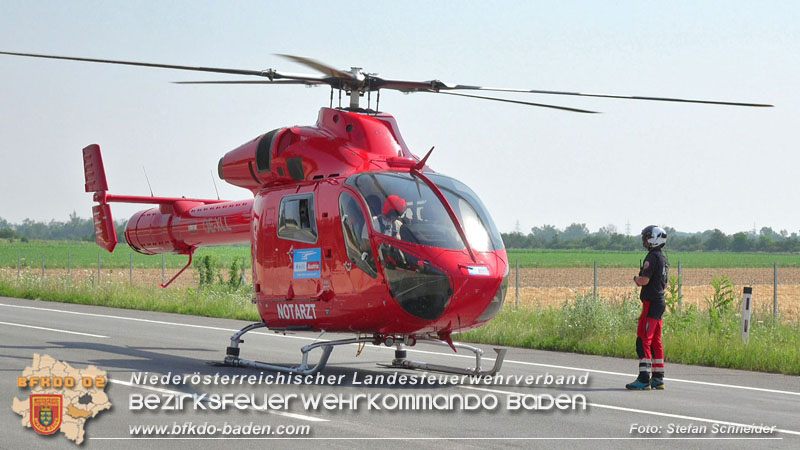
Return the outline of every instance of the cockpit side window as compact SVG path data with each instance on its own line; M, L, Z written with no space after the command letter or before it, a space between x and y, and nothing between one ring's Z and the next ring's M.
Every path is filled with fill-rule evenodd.
M350 261L373 278L377 278L377 271L376 264L369 238L369 233L365 217L361 206L355 198L350 194L346 192L340 196L340 214L344 239L348 258Z
M313 194L300 194L287 196L281 199L279 216L278 231L279 238L309 243L315 243L318 237L317 230Z

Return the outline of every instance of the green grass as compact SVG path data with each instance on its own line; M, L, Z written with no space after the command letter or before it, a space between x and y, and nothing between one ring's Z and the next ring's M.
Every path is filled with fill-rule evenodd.
M161 255L144 255L134 252L127 244L119 243L113 253L109 253L92 242L70 241L33 241L25 243L17 241L12 243L0 241L0 267L16 268L19 254L22 267L38 269L42 264L42 256L44 254L46 269L67 269L69 255L71 254L72 268L97 268L99 254L102 268L120 269L129 267L131 254L132 255L134 268L161 268L162 260ZM215 255L223 267L228 267L234 258L246 258L248 268L250 265L250 245L238 245L200 248L195 253L195 259L205 255ZM170 269L182 268L186 263L189 257L182 255L165 255L166 267Z
M132 254L134 268L161 268L161 255L149 256L136 253L125 244L119 244L113 253L108 253L92 242L70 241L34 241L26 243L2 241L0 245L0 267L17 268L17 255L21 256L22 267L40 268L44 254L46 267L54 269L67 267L68 253L72 255L72 268L96 268L100 254L102 268L128 268ZM522 268L553 268L592 267L596 260L599 267L638 267L646 252L625 252L578 250L522 250L508 249L509 262L513 267L518 258ZM667 256L675 268L680 260L685 268L725 268L770 267L776 262L782 267L800 267L800 255L781 253L690 252L667 252ZM195 256L216 255L222 267L228 267L234 258L245 258L250 268L250 249L248 245L199 248ZM171 269L180 268L186 263L188 257L180 255L166 255L166 266Z
M530 308L517 310L507 307L490 323L478 329L459 335L460 340L481 343L619 357L635 358L636 325L641 303L632 297L619 304L587 296L577 296L574 302L567 302L560 308ZM754 313L749 345L745 345L741 340L739 332L740 318L736 313L726 313L721 320L713 323L707 312L693 309L682 313L665 314L663 336L666 358L668 362L800 375L800 323L775 322L769 312ZM633 363L631 373L636 373Z
M513 268L518 258L521 268L551 268L592 267L596 260L599 267L638 267L646 255L645 250L633 252L582 250L525 250L507 249L510 264ZM685 268L732 268L771 267L777 262L780 267L800 267L800 255L784 253L747 253L725 252L672 252L667 249L666 254L672 266L677 268L679 260Z
M0 278L0 295L19 298L36 299L65 303L106 306L117 308L174 313L192 315L256 321L260 320L255 307L251 302L253 288L247 287L235 289L224 286L217 286L206 289L164 289L156 286L144 287L132 287L124 283L106 282L95 288L90 282L69 284L64 277L59 279L49 278L43 281L37 277L24 277L19 280L11 280Z

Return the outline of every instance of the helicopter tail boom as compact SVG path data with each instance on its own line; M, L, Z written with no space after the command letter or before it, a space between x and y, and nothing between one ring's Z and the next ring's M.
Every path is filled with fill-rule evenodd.
M98 204L93 207L93 214L96 243L112 253L118 241L109 203L114 202L158 205L157 207L135 213L128 222L125 232L126 241L135 251L145 254L175 253L189 254L198 247L250 241L250 225L253 200L236 201L146 196L113 195L108 193L108 186L100 149L96 143L83 148L85 191L94 193L93 198Z

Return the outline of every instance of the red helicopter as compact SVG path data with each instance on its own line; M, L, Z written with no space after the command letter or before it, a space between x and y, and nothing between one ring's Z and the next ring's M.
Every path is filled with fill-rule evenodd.
M111 252L118 243L109 202L154 204L159 206L135 213L127 223L125 241L137 252L149 255L171 253L188 255L189 262L165 287L190 266L193 252L199 247L247 242L251 244L254 299L262 321L249 325L232 336L223 364L310 375L324 368L334 346L357 343L396 346L395 357L388 367L432 370L463 374L495 374L501 367L506 351L499 348L493 366L485 371L481 365L482 349L452 341L452 334L476 328L490 321L501 309L508 284L509 264L503 242L485 206L470 188L453 178L435 172L426 164L433 148L421 160L406 147L393 116L378 111L381 89L455 95L584 113L593 111L532 102L450 92L456 90L490 91L766 107L773 105L652 97L625 96L446 84L438 80L416 81L386 79L354 67L345 72L304 57L280 55L322 73L318 75L285 73L274 70L249 70L173 65L24 53L0 52L8 55L253 76L267 79L242 81L190 81L177 84L290 84L331 86L330 105L321 109L315 125L277 128L225 154L218 163L219 178L250 191L254 198L240 201L110 195L99 145L84 147L85 192L93 192L96 243ZM245 333L263 327L276 331L320 331L356 333L356 338L317 342L302 348L302 364L290 367L242 359L239 346ZM418 340L468 350L476 355L474 368L449 367L408 360L405 348L416 344ZM309 365L309 351L322 348L319 362ZM341 107L342 91L349 97L349 106ZM376 92L376 109L371 109L371 92ZM339 93L339 107L333 108L335 90ZM368 108L360 108L360 99L366 95Z

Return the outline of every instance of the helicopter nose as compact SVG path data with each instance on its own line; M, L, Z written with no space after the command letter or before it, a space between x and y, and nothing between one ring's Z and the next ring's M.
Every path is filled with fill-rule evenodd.
M482 322L490 320L496 316L502 308L508 287L508 275L506 275L497 290L491 301L484 311L476 320L476 322Z
M444 271L427 261L387 243L382 243L379 248L382 262L391 294L406 311L416 317L427 320L434 320L442 316L449 304L453 293L453 288L450 279Z

